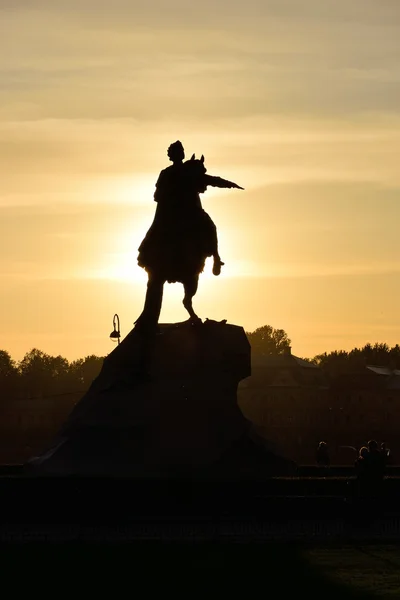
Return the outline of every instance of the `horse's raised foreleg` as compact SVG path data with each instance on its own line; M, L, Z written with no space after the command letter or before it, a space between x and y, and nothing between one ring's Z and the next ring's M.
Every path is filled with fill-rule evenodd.
M184 284L184 288L185 296L184 294L183 304L185 308L188 312L190 316L190 318L193 322L197 322L201 321L194 311L192 303L192 299L197 292L198 284L198 275L197 275L187 280Z
M148 279L146 296L143 311L135 323L136 327L146 326L147 327L155 327L158 322L161 310L163 294L163 288L165 281L149 273Z

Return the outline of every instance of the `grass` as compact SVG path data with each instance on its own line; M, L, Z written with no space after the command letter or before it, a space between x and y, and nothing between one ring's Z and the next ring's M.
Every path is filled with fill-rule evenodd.
M391 545L367 545L365 546L358 546L314 548L305 551L304 555L308 563L325 575L329 581L336 582L356 591L370 594L378 598L400 598L400 547Z

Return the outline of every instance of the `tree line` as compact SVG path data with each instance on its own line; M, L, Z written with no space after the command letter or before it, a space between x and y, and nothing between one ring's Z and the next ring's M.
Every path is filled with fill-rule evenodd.
M342 374L358 372L367 365L371 365L383 367L388 367L393 370L400 369L400 346L397 344L392 347L385 343L378 343L372 344L368 343L360 348L355 348L348 352L344 351L334 351L317 355L313 360L313 363L320 367L327 375L334 376Z
M35 348L25 354L24 358L18 362L14 361L6 350L0 350L0 401L15 398L33 398L47 396L54 396L71 393L85 392L100 371L104 358L93 355L70 362L62 356L52 356Z
M16 398L31 398L62 395L70 393L85 392L100 371L104 358L93 355L70 362L62 356L52 356L35 348L25 354L22 360L18 362L14 361L6 350L0 350L0 400ZM400 345L390 347L385 343L366 344L366 345L347 352L343 350L320 354L311 359L305 359L317 365L330 377L344 373L356 371L368 364L400 369ZM291 341L284 329L276 329L268 324L246 334L250 342L253 355L273 355L282 354L290 348Z
M400 345L398 344L392 347L385 343L377 343L372 344L368 343L360 348L355 348L350 351L339 350L319 354L312 358L302 358L305 360L318 366L328 375L333 376L347 373L356 372L368 365L387 367L394 369L400 369ZM291 341L284 330L280 329L275 329L268 325L256 329L254 332L246 333L251 345L253 354L271 355L284 353L291 346Z

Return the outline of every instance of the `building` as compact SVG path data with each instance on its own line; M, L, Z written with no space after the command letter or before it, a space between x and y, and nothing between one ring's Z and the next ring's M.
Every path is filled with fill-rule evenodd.
M355 461L358 449L374 437L378 442L386 441L391 449L393 457L400 456L400 444L397 433L400 425L400 371L389 367L367 365L351 373L338 374L328 380L320 368L293 355L289 350L286 354L271 356L255 356L252 360L252 376L241 383L239 390L239 403L244 413L257 427L262 435L279 451L301 463L314 463L317 444L322 440L327 441L332 460L338 464L350 464Z
M268 439L276 450L297 461L310 461L315 446L321 438L320 428L322 423L327 420L328 395L329 391L327 382L321 369L312 363L293 355L290 348L285 353L278 355L258 355L252 357L252 375L239 385L239 404L246 417L254 423L261 434Z

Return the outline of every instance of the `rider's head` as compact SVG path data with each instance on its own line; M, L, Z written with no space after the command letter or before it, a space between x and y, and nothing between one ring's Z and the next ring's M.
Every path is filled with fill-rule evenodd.
M182 144L180 141L176 141L169 146L168 149L167 153L169 158L172 162L180 162L184 160L185 156L184 149Z

